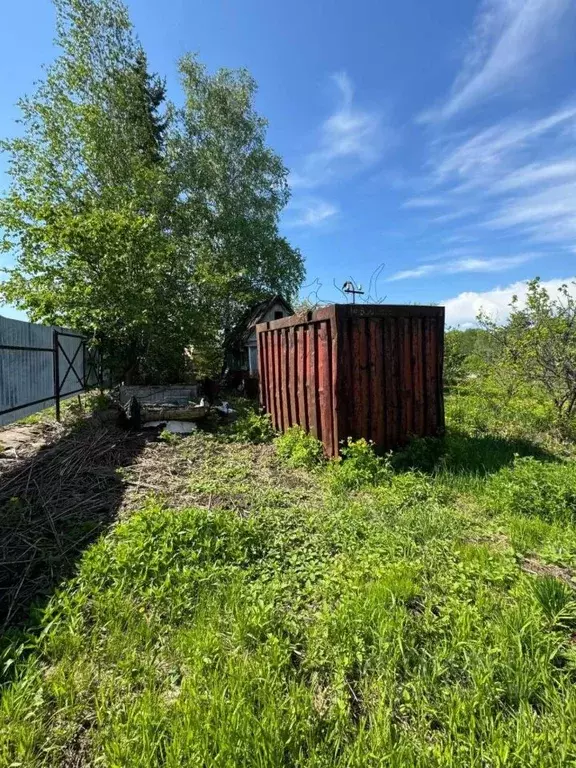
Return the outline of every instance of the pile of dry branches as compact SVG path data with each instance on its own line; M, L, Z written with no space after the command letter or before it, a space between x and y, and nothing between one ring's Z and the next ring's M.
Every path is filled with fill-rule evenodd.
M46 598L60 581L72 573L77 558L96 536L114 520L122 500L123 484L117 469L133 462L145 443L143 435L126 433L113 427L104 427L88 420L79 427L33 455L9 462L8 469L0 469L0 631L11 624L27 619L31 605Z

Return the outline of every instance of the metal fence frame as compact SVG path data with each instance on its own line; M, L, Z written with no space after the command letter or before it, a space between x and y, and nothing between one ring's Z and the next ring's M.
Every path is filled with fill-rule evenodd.
M53 329L53 347L40 347L4 344L0 344L0 350L13 350L51 354L53 359L53 392L46 397L16 405L0 411L0 416L18 411L22 409L54 400L57 420L61 419L61 400L88 390L103 384L103 372L101 355L95 350L89 346L90 340L84 335ZM77 338L79 342L77 348L70 357L60 342L60 337ZM65 383L70 373L74 375L80 386L79 388L72 391L62 392ZM64 356L67 366L63 379L60 378L60 352ZM78 371L75 362L81 351L82 369ZM90 385L90 379L93 374L97 380Z

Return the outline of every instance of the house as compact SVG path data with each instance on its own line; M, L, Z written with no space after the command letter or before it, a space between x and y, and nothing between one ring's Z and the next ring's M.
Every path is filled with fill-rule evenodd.
M255 326L259 323L270 321L293 315L294 311L288 302L278 295L261 302L249 310L231 335L227 346L226 365L230 373L241 372L253 378L258 374L257 355L257 346Z

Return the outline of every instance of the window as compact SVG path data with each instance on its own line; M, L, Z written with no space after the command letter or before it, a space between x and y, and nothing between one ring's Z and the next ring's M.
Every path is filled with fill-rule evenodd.
M282 310L276 310L274 313L274 318L275 320L282 319L284 316L284 314Z

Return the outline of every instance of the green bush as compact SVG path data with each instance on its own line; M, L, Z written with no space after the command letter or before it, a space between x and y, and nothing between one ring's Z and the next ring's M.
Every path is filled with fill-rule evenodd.
M349 438L341 451L341 457L332 462L329 469L331 482L336 490L346 490L356 489L368 485L377 485L382 482L389 481L392 475L392 471L389 459L377 456L374 451L373 443L362 438L355 441Z
M532 457L516 457L512 466L504 468L489 480L486 492L488 503L491 509L496 512L529 515L536 515L551 521L572 519L576 512L576 463L565 463L541 462Z
M321 462L324 456L322 443L314 436L308 433L300 426L295 426L290 428L275 440L277 454L291 466L312 469L318 466Z
M276 435L272 425L270 414L258 413L252 410L246 412L241 414L232 426L232 432L233 438L239 442L247 442L257 444L270 443Z

